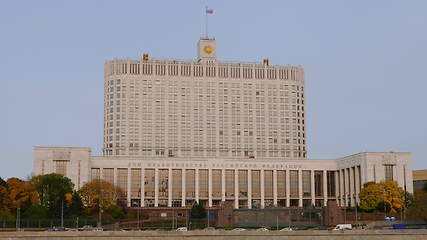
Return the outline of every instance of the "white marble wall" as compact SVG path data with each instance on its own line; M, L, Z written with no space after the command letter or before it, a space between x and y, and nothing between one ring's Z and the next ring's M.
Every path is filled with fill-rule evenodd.
M196 201L199 201L198 173L199 169L209 169L209 194L208 205L212 207L212 169L222 169L222 199L225 200L225 169L235 169L235 207L238 208L238 170L257 170L261 170L261 207L264 207L264 170L273 170L273 199L275 206L277 203L277 181L276 170L286 170L286 206L290 206L289 181L289 170L298 170L299 174L299 207L303 204L301 171L306 170L311 170L311 202L315 204L315 199L323 199L323 204L332 199L337 200L342 205L348 205L355 206L358 201L358 195L364 183L371 181L381 182L385 179L385 164L393 165L393 179L408 192L413 192L412 181L412 171L410 157L410 153L369 153L361 153L334 160L279 160L275 158L252 159L242 158L172 158L162 157L155 158L131 157L100 157L90 156L90 148L34 147L35 154L33 170L35 175L56 172L54 160L68 160L66 176L72 180L77 189L90 180L90 168L99 168L102 177L102 168L115 168L115 182L117 182L117 168L126 168L155 169L157 174L158 169L182 169L182 205L185 205L185 169L196 169ZM314 171L322 171L323 181L323 196L317 198L314 194ZM336 176L334 180L336 191L335 196L327 197L327 171L335 171ZM251 187L251 175L248 171L248 207L252 208ZM155 203L158 204L158 186L156 185ZM171 198L172 178L169 177L169 189ZM168 200L168 205L172 206L172 198ZM130 194L130 183L126 191ZM143 183L144 170L140 181ZM129 205L131 200L129 196L127 200ZM130 171L128 171L128 179L130 179ZM143 185L140 192L144 192ZM156 183L159 177L156 175ZM142 196L142 203L145 198Z

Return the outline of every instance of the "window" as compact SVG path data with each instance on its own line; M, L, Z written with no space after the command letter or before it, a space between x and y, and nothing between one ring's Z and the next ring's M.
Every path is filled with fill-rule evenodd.
M385 181L393 181L393 169L394 165L384 165L385 169Z
M153 198L154 200L154 189L155 179L155 170L153 169L145 169L144 183L145 197L146 198ZM151 205L151 203L148 204Z
M316 171L314 172L315 178L315 196L318 197L322 197L323 195L323 180L324 182L323 175L323 171Z
M305 170L303 171L302 172L302 181L303 193L303 197L310 197L311 195L311 171L307 171Z
M182 195L182 170L180 169L173 169L172 172L172 198L175 199L181 199ZM180 203L177 203L178 206L181 206Z
M105 168L107 169L103 169L103 179L108 182L112 184L114 184L114 169L110 168Z
M222 177L221 170L215 169L213 170L212 171L212 198L214 198L221 199L222 195L222 183L221 179Z
M296 170L291 170L290 173L290 197L294 198L298 198L299 193L298 188L298 171Z
M158 185L159 191L158 196L159 194L159 198L164 198L162 199L168 198L168 192L169 174L169 170L167 169L160 169L159 172L159 181Z
M58 174L60 174L66 176L67 168L67 163L70 161L66 160L54 160L55 166L56 171L54 171Z
M128 177L128 169L120 169L119 167L118 171L117 186L119 190L118 196L122 198L125 198L127 195L127 187L128 181L127 183Z
M260 170L253 170L251 171L252 177L252 198L260 198L261 196L261 192L260 188L261 184L260 179Z
M91 180L100 179L100 169L98 168L92 168L91 171ZM58 169L57 168L57 173L60 174L65 175L61 173L58 173Z
M271 170L265 170L264 173L264 183L265 187L264 191L265 193L265 198L273 198L273 171Z
M208 198L208 170L206 169L200 169L199 172L199 197L202 198Z
M235 185L234 181L235 177L234 174L234 170L225 170L225 174L226 182L225 186L226 194L226 198L234 198L235 190Z
M193 169L187 169L186 171L185 169L186 192L186 198L189 198L194 199L195 197L195 170ZM186 204L187 206L187 203Z
M134 198L140 198L141 196L141 169L131 169L131 197Z
M327 191L328 197L334 197L336 194L335 177L335 171L327 171Z
M238 170L238 174L239 188L239 198L247 198L248 196L248 174L247 170Z
M277 197L280 198L285 198L286 196L286 172L282 170L278 170L277 173Z

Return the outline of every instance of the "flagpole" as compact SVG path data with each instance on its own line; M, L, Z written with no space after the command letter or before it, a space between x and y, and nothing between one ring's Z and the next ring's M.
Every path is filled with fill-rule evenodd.
M205 7L205 38L208 38L208 15L207 10L208 12L208 8L206 5Z

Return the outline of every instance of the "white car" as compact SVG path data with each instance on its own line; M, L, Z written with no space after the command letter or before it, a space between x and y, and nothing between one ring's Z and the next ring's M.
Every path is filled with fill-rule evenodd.
M290 227L287 227L280 230L281 231L292 231L294 230Z
M181 228L177 228L176 231L188 231L187 227L179 227Z
M257 231L269 231L269 229L262 227L264 228L258 228Z
M350 224L339 224L332 230L352 230L352 225Z
M242 228L236 228L231 231L246 231L246 229Z

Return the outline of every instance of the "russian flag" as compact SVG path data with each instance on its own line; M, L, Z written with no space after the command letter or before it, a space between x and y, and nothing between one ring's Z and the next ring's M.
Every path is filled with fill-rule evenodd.
M206 14L213 14L213 10L211 9L206 9Z

